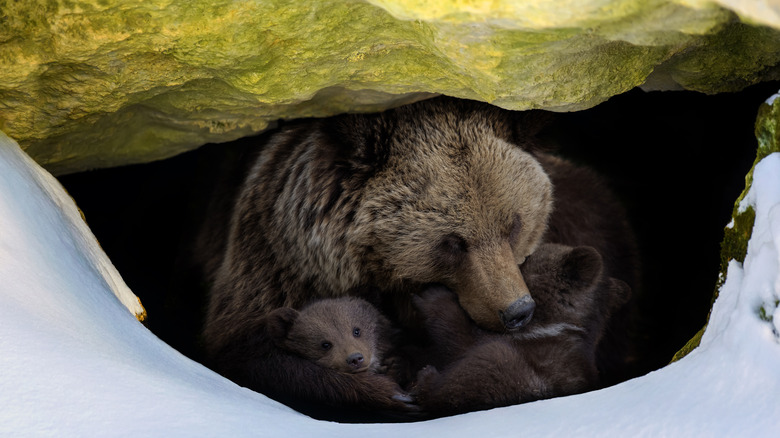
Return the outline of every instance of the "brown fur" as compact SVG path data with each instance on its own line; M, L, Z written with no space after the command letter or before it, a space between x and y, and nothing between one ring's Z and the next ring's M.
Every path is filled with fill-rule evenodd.
M247 312L267 312L280 306L297 307L312 298L298 291L312 291L318 297L341 297L366 284L379 286L386 292L407 292L429 282L441 282L456 291L471 316L487 327L502 329L497 313L528 291L516 266L535 249L544 231L551 202L549 180L534 156L508 141L512 129L503 113L486 105L463 105L455 101L443 100L415 104L377 115L347 115L329 119L300 122L283 130L261 151L236 203L226 250L216 273L205 333L209 346L231 341Z
M523 273L538 302L534 318L522 332L508 334L497 334L479 329L461 309L451 292L441 287L432 287L414 301L426 319L426 326L434 346L433 354L437 359L436 364L425 367L418 373L417 386L418 400L422 409L430 414L439 416L514 404L557 396L573 394L595 388L598 383L596 348L611 313L626 303L630 294L629 285L619 280L602 277L602 259L592 247L573 248L546 243L532 255L523 267Z
M299 308L312 299L365 295L365 290L377 290L375 303L391 318L408 327L415 320L410 296L436 281L455 291L460 304L481 327L503 331L502 313L530 294L519 265L534 251L545 235L555 189L561 220L551 217L552 228L545 239L563 243L581 227L579 216L568 216L570 197L566 172L568 164L546 155L532 143L535 126L527 120L535 114L509 112L484 104L439 97L377 114L339 116L327 119L296 121L267 137L256 153L230 211L218 208L202 233L199 246L212 284L203 340L216 370L261 392L324 402L333 406L350 405L363 396L366 409L403 410L410 408L402 391L384 381L369 383L371 374L332 377L326 370L323 378L298 356L261 356L269 347L259 327L267 314L280 307ZM331 385L320 393L301 391L307 383L298 381L305 368L309 379ZM582 233L598 248L602 230L584 227ZM599 212L598 201L588 213L610 222L613 210ZM552 182L562 181L563 189L553 188ZM601 191L592 197L607 198Z
M539 155L540 162L553 183L555 203L544 238L545 242L556 243L574 247L579 246L592 246L603 258L604 276L619 279L627 283L633 291L637 291L639 280L638 253L634 236L623 209L611 193L605 181L588 168L577 166L560 158L547 155ZM598 366L606 384L613 384L634 376L635 356L629 334L632 326L634 306L633 301L613 314L606 328L605 338L599 345L597 356Z
M318 364L338 371L350 373L385 371L382 363L384 354L389 350L392 333L390 322L370 304L364 300L352 297L319 300L311 303L299 311L287 307L276 309L269 314L269 332L277 345L286 350Z
M268 314L253 317L254 332L244 334L233 343L219 349L220 371L240 385L262 390L264 394L314 418L345 422L396 421L413 419L418 408L413 401L399 386L391 373L385 373L385 367L380 365L383 357L390 349L394 335L387 320L363 300L346 298L321 300L299 311L289 308L278 308ZM336 345L336 336L347 337L340 328L346 320L329 320L328 315L335 315L361 323L361 339L371 341L360 344L361 351L372 356L363 360L372 365L357 369L338 365L337 354L318 355L307 341L316 332L332 334L327 338ZM355 328L351 323L348 334Z

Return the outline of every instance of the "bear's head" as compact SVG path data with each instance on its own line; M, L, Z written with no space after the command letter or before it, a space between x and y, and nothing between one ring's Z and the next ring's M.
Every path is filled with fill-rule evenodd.
M348 373L355 373L379 368L381 364L381 351L379 347L389 323L374 307L364 300L352 297L345 298L317 300L299 311L288 307L278 308L267 315L267 330L270 337L278 347L312 361L321 366Z
M362 244L361 262L367 265L376 283L390 286L394 283L442 284L455 292L461 305L479 326L496 331L518 330L530 321L534 308L534 302L518 266L535 250L543 235L552 206L552 186L549 178L534 155L533 148L521 144L504 112L495 111L486 106L451 105L445 100L397 108L392 117L358 121L368 125L357 127L356 132L367 133L365 138L354 142L369 145L380 163L366 182L362 201L355 215L356 231Z

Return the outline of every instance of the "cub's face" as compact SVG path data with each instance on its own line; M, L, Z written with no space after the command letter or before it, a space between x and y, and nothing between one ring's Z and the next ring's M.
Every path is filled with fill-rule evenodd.
M574 328L590 336L594 346L600 338L611 314L627 303L631 295L631 289L625 282L612 278L603 278L603 261L601 256L594 248L586 246L572 247L548 243L540 246L522 267L523 275L534 292L534 296L538 306L531 325L518 336L533 336L555 333L557 329Z
M378 322L381 317L376 310L365 301L351 298L319 300L299 311L283 308L271 313L269 317L276 320L275 324L277 328L276 334L272 333L281 347L321 366L348 373L356 373L374 369L380 366L381 358L378 353L378 337L382 335Z
M575 247L547 243L540 246L521 268L524 277L532 288L538 307L531 327L547 326L558 323L566 323L581 327L585 326L590 314L596 313L598 294L595 290L601 280L603 265L602 257L594 248L585 246Z
M365 230L366 261L380 281L400 280L421 283L441 283L456 293L461 305L479 326L496 331L518 330L529 321L533 310L533 302L518 266L532 253L541 240L552 205L552 189L550 180L532 154L491 134L488 130L475 129L464 133L440 132L436 135L421 136L412 131L399 136L409 147L398 146L399 154L390 156L386 166L369 184L366 197L357 218Z

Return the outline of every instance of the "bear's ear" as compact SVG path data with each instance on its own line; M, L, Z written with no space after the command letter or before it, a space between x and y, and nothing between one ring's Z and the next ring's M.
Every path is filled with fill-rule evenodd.
M556 148L548 141L544 141L543 131L554 122L554 113L548 111L538 110L528 110L526 111L513 111L510 118L512 126L512 142L526 150L532 152L550 152Z
M632 294L631 287L624 281L614 278L609 278L607 287L608 293L608 309L610 312L614 312L628 302Z
M567 253L563 255L559 269L560 275L572 290L580 290L589 289L598 283L602 274L603 264L602 258L596 249L588 246L580 246L572 249Z
M389 148L388 141L391 137L394 130L393 121L379 114L343 114L330 118L321 120L319 128L323 135L323 144L332 155L330 159L351 172L370 172L383 166L387 161Z
M266 329L269 336L276 344L284 340L295 322L300 313L296 310L288 307L282 307L274 310L267 315L267 322Z

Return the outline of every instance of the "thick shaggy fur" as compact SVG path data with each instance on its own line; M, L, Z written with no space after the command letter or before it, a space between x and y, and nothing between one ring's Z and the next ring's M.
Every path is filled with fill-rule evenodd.
M532 113L517 113L474 102L439 97L377 114L344 116L293 122L272 135L263 137L236 197L223 196L215 206L229 199L233 209L215 208L199 239L200 255L212 283L203 339L214 368L242 384L278 398L312 400L335 406L360 404L367 409L404 410L410 408L403 393L383 376L373 374L337 375L325 367L318 371L299 356L264 355L270 342L259 327L265 316L279 307L299 308L313 299L360 295L380 307L386 315L406 328L415 321L411 297L431 283L441 283L457 294L458 302L481 327L501 331L520 319L512 317L513 305L532 296L518 267L543 240L597 247L606 259L625 255L603 240L614 238L604 232L620 228L622 218L607 200L609 196L600 184L589 186L595 178L541 151L532 141L535 130ZM315 380L322 390L310 391L311 382ZM623 278L610 267L610 275Z
M449 100L438 100L410 105L376 115L349 115L301 122L282 130L261 150L243 186L232 217L227 247L217 270L205 334L209 345L220 344L240 328L241 314L257 311L265 312L281 306L298 307L311 298L299 291L312 291L319 297L343 296L364 285L378 286L383 292L405 293L426 283L440 282L455 290L468 313L486 327L503 329L497 314L528 292L517 267L542 239L551 205L551 185L538 160L530 153L512 142L512 121L502 112L489 106Z
M386 370L382 363L384 355L390 350L393 331L389 321L373 306L364 300L352 297L318 300L308 305L299 311L287 307L276 309L269 314L269 333L276 344L281 348L325 367L346 373L377 372Z
M425 325L432 341L437 364L425 367L418 373L417 388L418 401L423 411L436 416L448 415L582 392L596 387L599 381L596 359L596 347L602 336L605 324L612 312L626 303L630 294L629 286L621 280L602 277L602 259L592 247L573 248L546 243L536 251L523 266L523 272L537 302L534 318L523 331L509 334L499 334L479 329L459 306L453 294L443 287L432 287L414 300L426 321Z

